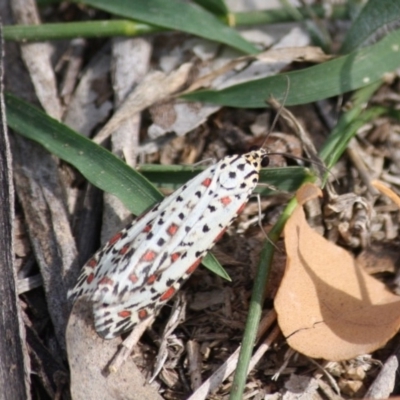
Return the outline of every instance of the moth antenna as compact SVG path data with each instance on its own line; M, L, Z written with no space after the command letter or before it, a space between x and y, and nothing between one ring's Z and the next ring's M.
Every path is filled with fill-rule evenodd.
M257 197L258 209L258 225L265 237L268 242L278 251L280 251L280 250L274 242L270 239L268 235L265 231L262 225L262 220L261 203L260 194L255 194L256 199Z
M287 81L287 86L283 100L276 114L269 130L267 133L265 138L262 144L261 148L265 148L264 147L268 138L275 127L284 107L285 104L290 90L290 79L286 74L285 77Z

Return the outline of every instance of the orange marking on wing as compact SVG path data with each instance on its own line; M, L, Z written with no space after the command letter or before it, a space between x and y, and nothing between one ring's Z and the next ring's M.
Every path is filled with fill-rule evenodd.
M86 264L87 267L94 268L96 267L98 263L96 259L95 258L91 258Z
M126 254L130 247L129 244L124 245L121 249L120 248L119 254L122 255Z
M151 231L152 227L151 223L150 225L149 223L148 226L147 224L143 230L143 232L147 233Z
M156 253L154 251L150 250L149 250L141 257L141 261L150 262L154 260L156 256Z
M164 301L168 300L175 294L176 290L174 287L170 287L160 298L160 301Z
M109 240L108 245L113 245L122 237L122 233L120 232L115 235Z
M147 318L148 316L148 312L144 309L138 311L138 316L140 320L143 320Z
M171 236L175 235L179 228L179 226L173 223L168 227L167 232L170 236Z
M139 278L138 277L135 273L133 273L129 275L128 278L132 283L137 283Z
M224 198L223 196L220 200L220 201L223 205L225 207L231 203L231 201L232 201L230 197L226 196Z
M93 280L94 278L94 274L92 273L87 277L86 281L89 285Z
M206 178L206 180L205 178L201 184L206 187L209 187L211 183L212 179L211 181L211 178Z
M171 261L174 262L180 257L181 253L177 252L173 253L171 255Z
M105 276L97 283L100 285L113 285L114 283L114 281L108 277L106 276Z
M195 261L186 271L187 274L190 274L194 272L201 262L201 259L199 259Z
M148 279L146 283L151 285L152 284L154 283L157 278L157 275L153 274L154 275L151 275Z
M118 314L118 316L120 316L122 318L127 318L131 316L131 312L127 310L122 310L124 311L120 311Z

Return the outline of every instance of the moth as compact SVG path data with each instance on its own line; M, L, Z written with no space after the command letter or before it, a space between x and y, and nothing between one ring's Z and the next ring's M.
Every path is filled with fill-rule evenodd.
M140 322L155 314L177 291L198 266L205 255L221 237L245 206L258 182L260 169L268 164L269 160L267 151L261 148L242 155L227 156L217 163L209 167L141 216L136 219L112 238L84 265L76 285L68 294L74 300L81 296L86 296L92 303L96 331L103 339L111 339L131 329Z

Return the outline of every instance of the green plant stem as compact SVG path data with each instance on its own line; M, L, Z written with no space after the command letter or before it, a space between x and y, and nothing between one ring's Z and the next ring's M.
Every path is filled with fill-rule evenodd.
M82 38L92 38L122 36L137 36L162 31L167 29L143 23L130 20L115 19L111 20L76 22L54 23L35 25L9 25L3 27L4 40L29 41L36 41L66 39L81 37ZM254 25L272 23L292 22L295 18L286 10L280 9L272 10L236 13L230 14L235 26ZM322 18L326 17L335 18L348 18L347 8L343 6L334 6L329 15L322 6L316 6L311 8L316 15ZM300 14L307 18L308 13L305 7L300 7L298 10Z
M243 393L246 381L249 364L255 341L264 301L266 283L268 279L271 268L273 254L275 249L274 245L279 239L284 226L287 220L293 211L297 203L293 198L289 203L278 221L269 233L269 241L266 240L260 256L260 263L257 270L257 274L255 278L246 325L238 362L237 368L235 372L232 388L230 395L230 400L241 400L243 397Z
M230 396L230 400L242 400L247 377L248 368L253 350L259 323L261 316L266 284L268 280L270 270L274 251L274 246L267 241L263 248L260 258L260 262L255 280L241 349ZM320 155L323 161L328 162L328 169L334 165L346 149L348 143L362 125L385 113L390 113L389 109L382 107L374 107L364 111L365 106L368 102L373 94L382 83L378 81L357 91L353 96L352 103L353 107L341 117L337 125L321 150ZM287 220L290 216L297 205L297 201L294 197L286 207L279 220L270 232L269 237L273 243L277 242ZM313 181L313 177L307 177L304 181ZM395 117L399 117L400 113L395 115L391 114Z
M4 26L3 32L5 40L13 40L26 42L29 41L36 41L51 40L81 38L96 38L105 37L124 36L128 37L144 35L145 34L158 32L164 30L163 28L129 20L124 20L117 19L113 20L79 22L53 23L35 25L20 25Z
M332 131L320 152L320 156L322 160L327 166L328 169L332 167L337 161L337 157L332 158L332 155L339 146L344 144L345 148L351 137L344 141L343 131L347 129L349 125L353 123L360 115L364 110L374 92L382 85L382 81L379 80L358 90L354 93L350 102L351 106L351 109L344 113L340 118L336 126ZM344 151L343 149L340 154Z
M360 116L352 122L348 124L345 128L341 133L341 141L337 145L335 149L330 153L327 162L327 168L329 169L333 167L339 159L347 147L347 145L361 127L366 124L370 122L383 115L388 113L388 109L385 107L376 106L378 107L373 107L367 110Z
M353 107L341 116L337 124L322 148L320 152L320 157L329 171L334 166L346 149L349 142L363 125L371 121L384 114L388 114L389 110L385 107L372 107L366 110L365 107L368 102L377 89L381 86L382 81L380 80L360 89L353 94L351 103ZM327 172L322 180L322 188L326 183L329 175Z

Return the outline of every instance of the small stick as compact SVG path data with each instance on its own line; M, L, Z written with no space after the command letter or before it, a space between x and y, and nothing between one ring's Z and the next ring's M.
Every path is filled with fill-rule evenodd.
M129 335L123 342L121 346L117 352L103 372L104 375L107 376L111 373L115 373L122 366L125 361L130 355L134 346L135 346L140 339L144 332L153 322L156 317L153 316L142 323L136 326Z

